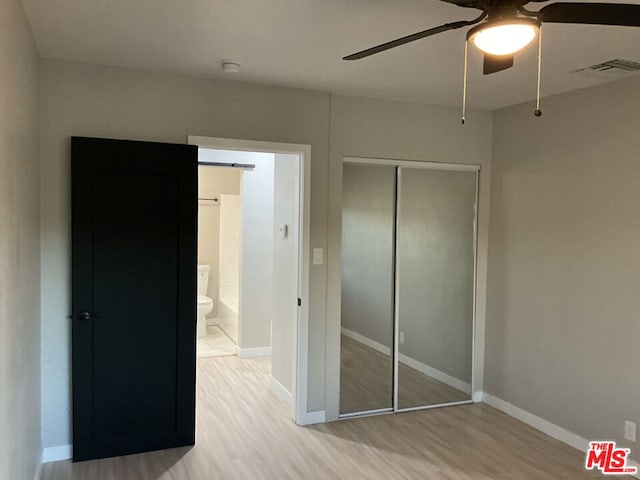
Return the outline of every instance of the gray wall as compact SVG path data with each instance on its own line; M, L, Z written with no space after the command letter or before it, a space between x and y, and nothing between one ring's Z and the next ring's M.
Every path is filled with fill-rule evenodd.
M0 479L32 480L41 456L40 427L40 226L39 206L40 189L38 141L38 55L19 0L0 0L1 19L0 24L0 446Z
M406 160L477 164L481 166L479 194L477 316L475 370L478 388L482 386L484 339L485 286L488 237L490 171L492 148L492 116L490 112L474 111L469 112L466 125L460 125L460 110L456 108L429 106L420 104L333 95L331 99L331 131L329 175L328 260L326 384L326 414L329 419L337 418L339 409L339 370L341 287L342 162L344 156L397 159Z
M636 460L640 451L623 440L624 419L640 422L640 383L638 379L640 324L640 256L638 252L640 241L640 78L636 77L614 83L543 99L543 118L534 118L532 103L495 111L492 183L485 387L486 391L588 439L612 439L631 447Z
M70 251L69 136L77 135L185 143L188 135L213 136L311 145L311 247L326 247L326 231L329 95L316 92L224 82L192 79L185 77L49 60L44 60L41 66L42 235L43 292L42 297L42 336L48 340L43 346L43 443L45 447L70 444L71 440L70 423L70 330L68 316L70 307ZM308 411L322 410L324 402L324 351L326 267L322 265L310 267L310 325Z

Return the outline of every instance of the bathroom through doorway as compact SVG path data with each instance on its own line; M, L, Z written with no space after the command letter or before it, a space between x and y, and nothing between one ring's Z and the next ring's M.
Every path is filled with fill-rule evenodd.
M198 243L197 358L217 356L236 355L238 340L239 282L240 266L240 250L242 227L242 217L241 192L243 169L213 165L198 165Z
M220 362L219 356L236 355L241 360L262 362L270 368L269 389L291 406L291 416L297 423L303 423L306 410L306 360L308 321L308 213L309 171L305 164L309 161L310 150L308 146L189 136L189 143L198 145L198 287L197 352L198 362ZM225 365L242 365L235 361Z

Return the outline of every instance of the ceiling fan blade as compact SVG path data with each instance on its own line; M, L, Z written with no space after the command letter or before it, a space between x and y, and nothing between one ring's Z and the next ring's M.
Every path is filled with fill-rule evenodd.
M343 57L343 60L358 60L387 50L393 48L430 36L447 31L460 28L468 25L467 21L460 21L442 25L419 32L403 37L375 46L353 54Z
M343 57L343 60L358 60L369 56L375 54L433 35L475 24L481 21L488 15L485 11L477 18L470 21L461 21L450 23L435 27L400 38L375 46L353 54Z
M586 3L554 3L541 8L538 14L538 19L543 22L558 23L571 23L601 25L628 26L640 27L640 5L626 4Z
M484 75L495 73L511 68L514 64L514 55L498 56L486 54L484 55L483 72Z

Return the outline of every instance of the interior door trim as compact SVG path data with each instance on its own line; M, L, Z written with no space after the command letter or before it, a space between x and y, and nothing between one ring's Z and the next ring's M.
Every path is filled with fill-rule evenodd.
M295 336L296 344L294 348L295 353L292 383L292 415L295 422L299 425L307 425L325 422L325 411L308 411L309 369L309 324L310 306L311 222L311 146L304 144L283 143L229 138L187 135L187 143L196 145L200 148L298 155L300 160L299 167L299 198L298 213L299 231L298 286L298 312Z
M345 156L342 163L351 164L356 164L379 165L412 168L419 168L435 170L458 171L474 171L479 172L482 167L478 164L466 164L426 161L402 160L387 158L377 158L350 156Z

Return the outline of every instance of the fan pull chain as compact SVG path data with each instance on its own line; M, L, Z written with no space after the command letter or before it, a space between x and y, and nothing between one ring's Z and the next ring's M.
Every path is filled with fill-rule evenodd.
M542 29L540 26L538 37L539 37L538 54L537 79L537 86L536 105L536 109L533 114L537 117L542 116L542 112L540 108L540 102L541 80L541 66L542 44Z
M468 40L465 40L464 59L463 87L462 111L462 115L461 122L464 126L466 119L466 107L467 85L467 81L468 59Z

